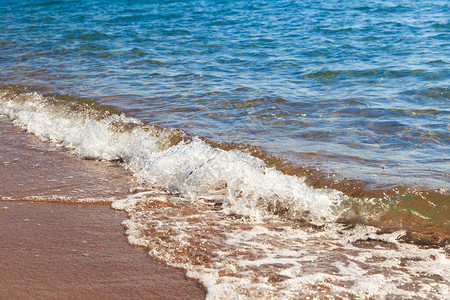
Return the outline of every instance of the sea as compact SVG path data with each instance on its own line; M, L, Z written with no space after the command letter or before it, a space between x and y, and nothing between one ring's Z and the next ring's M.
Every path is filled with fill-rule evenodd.
M353 1L293 0L141 1L99 0L0 0L0 115L53 147L63 147L84 164L108 161L131 173L135 180L127 195L92 199L73 193L69 196L77 201L108 201L113 208L129 213L123 224L130 243L147 248L150 256L181 269L204 286L210 299L450 299L450 2L446 0ZM1 197L13 202L15 197Z

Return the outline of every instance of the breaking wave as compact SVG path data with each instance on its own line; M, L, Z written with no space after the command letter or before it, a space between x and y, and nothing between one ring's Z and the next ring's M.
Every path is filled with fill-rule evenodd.
M56 96L45 96L36 92L28 93L20 93L7 89L0 92L0 113L14 120L14 122L40 138L71 149L82 158L120 161L127 169L131 170L143 187L158 188L193 200L202 198L215 203L227 213L259 219L275 214L296 220L304 220L317 226L336 220L342 212L340 204L348 198L339 191L328 189L314 189L306 184L304 178L288 175L268 166L261 159L239 150L225 150L213 147L205 141L175 129L158 127L107 109L96 108L91 101L74 100Z

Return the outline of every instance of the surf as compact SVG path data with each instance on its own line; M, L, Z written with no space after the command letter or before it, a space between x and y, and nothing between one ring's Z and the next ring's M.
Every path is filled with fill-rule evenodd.
M1 96L1 113L13 119L15 123L42 139L70 149L84 159L113 160L120 161L126 169L132 171L142 187L156 188L181 195L193 201L200 198L218 203L227 214L243 215L255 219L261 219L268 215L280 214L287 218L307 221L318 226L334 221L341 215L340 204L348 198L339 191L328 189L315 189L308 186L303 178L287 175L273 168L267 166L263 160L238 150L225 150L213 147L198 137L191 137L178 130L150 125L121 113L113 113L108 110L98 109L86 102L66 101L34 92L20 94L2 91Z

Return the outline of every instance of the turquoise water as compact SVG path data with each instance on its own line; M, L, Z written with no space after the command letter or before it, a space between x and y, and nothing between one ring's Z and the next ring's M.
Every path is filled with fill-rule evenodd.
M344 182L367 191L417 190L421 191L438 190L448 202L450 149L449 126L450 104L450 3L444 1L294 1L2 1L0 27L0 85L17 84L43 92L90 98L103 105L111 105L146 122L184 129L189 133L220 142L250 144L286 160L294 167L318 170L317 180L339 187Z

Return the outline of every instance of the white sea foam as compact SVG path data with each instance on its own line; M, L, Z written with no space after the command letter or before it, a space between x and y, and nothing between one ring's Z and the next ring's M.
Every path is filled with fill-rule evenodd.
M400 243L397 238L405 233L401 231L380 235L375 228L368 226L356 226L353 230L337 224L318 230L299 227L293 222L287 222L275 217L267 218L262 222L249 221L229 218L210 209L208 203L197 202L194 209L186 203L186 199L153 191L113 202L113 208L124 210L129 214L129 220L124 222L130 243L148 248L150 255L169 264L186 270L189 277L199 280L207 289L207 299L309 299L383 299L387 298L400 299L445 299L450 293L450 261L442 249L422 249L414 245Z
M195 138L172 145L168 142L173 134L170 129L159 131L155 127L143 124L139 120L122 115L103 114L89 106L72 102L60 101L35 93L17 94L2 91L0 105L0 113L14 119L15 123L41 138L72 149L82 157L104 160L121 160L135 175L142 185L155 187L180 194L189 199L194 200L202 197L223 203L223 207L226 212L260 219L273 213L280 212L291 219L303 219L315 224L323 224L336 219L339 214L339 204L345 197L335 190L319 190L308 187L301 178L284 174L272 168L268 168L262 160L236 150L228 151L212 147L200 139Z

